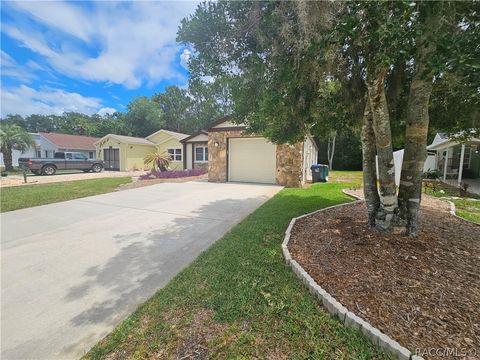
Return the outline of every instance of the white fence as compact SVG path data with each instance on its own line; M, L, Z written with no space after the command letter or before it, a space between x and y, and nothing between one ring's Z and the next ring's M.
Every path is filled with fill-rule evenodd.
M395 175L395 182L398 187L400 183L401 171L403 161L404 149L393 152L394 159ZM422 171L426 172L430 170L435 170L436 166L436 159L435 155L428 155L424 165L424 170ZM376 169L378 175L378 156L376 159Z

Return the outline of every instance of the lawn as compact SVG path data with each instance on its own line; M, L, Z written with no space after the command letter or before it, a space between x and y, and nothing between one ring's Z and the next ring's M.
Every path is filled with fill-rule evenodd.
M189 266L124 321L109 335L88 352L84 359L153 358L215 358L328 359L382 359L387 357L358 332L344 327L335 317L328 314L305 288L284 261L281 250L284 232L291 218L321 208L350 201L341 191L347 183L314 184L307 189L285 189L250 215L201 255Z
M130 177L119 177L115 178L106 178L87 180L83 180L46 184L18 186L14 187L6 187L0 189L0 211L5 212L25 208L68 200L105 193L115 191L120 185L132 182Z
M468 197L461 197L462 195L459 188L437 181L426 181L424 184L424 192L429 195L436 197L441 197L446 198L455 204L456 212L457 215L470 221L480 224L480 196L473 194L469 194Z

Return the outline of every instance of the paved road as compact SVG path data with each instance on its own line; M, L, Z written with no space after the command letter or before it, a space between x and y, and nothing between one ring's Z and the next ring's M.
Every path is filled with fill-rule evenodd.
M158 289L166 285L168 281L229 229L280 189L274 186L226 183L218 184L198 181L183 183L167 183L4 213L1 217L1 261L1 341L2 359L77 359Z

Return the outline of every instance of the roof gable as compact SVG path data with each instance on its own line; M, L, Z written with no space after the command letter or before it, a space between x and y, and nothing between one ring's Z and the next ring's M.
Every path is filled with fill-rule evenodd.
M166 137L173 137L180 141L181 140L188 137L189 135L172 131L163 129L161 129L156 132L146 137L146 139L151 141L155 143L160 142L166 141ZM157 140L154 139L159 139Z
M231 129L236 128L243 129L247 126L245 125L247 124L243 123L238 124L233 121L233 117L231 115L227 115L211 123L207 129L207 131L212 131L222 129Z
M110 138L117 139L115 140L122 142L120 143L130 144L151 145L155 145L152 142L143 138L128 136L113 134L108 134L103 137L95 142L95 144L99 144L103 140Z
M182 140L181 142L184 143L199 141L208 141L208 132L204 130L200 130L200 131Z

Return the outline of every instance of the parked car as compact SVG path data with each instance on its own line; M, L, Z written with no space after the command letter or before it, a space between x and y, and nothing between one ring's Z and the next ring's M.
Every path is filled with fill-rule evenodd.
M85 172L101 172L104 167L103 161L98 159L88 159L83 153L75 152L56 152L53 158L19 158L18 162L20 167L25 166L34 174L39 175L54 175L57 170L82 170Z

